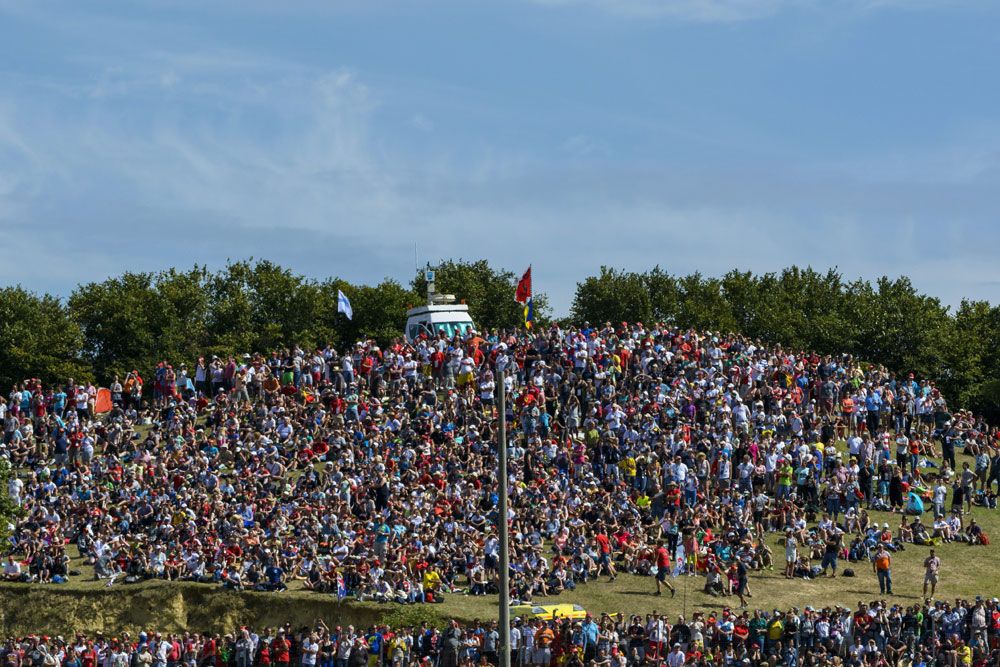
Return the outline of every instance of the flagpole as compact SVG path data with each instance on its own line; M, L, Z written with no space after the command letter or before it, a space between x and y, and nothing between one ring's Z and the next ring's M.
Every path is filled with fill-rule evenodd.
M498 369L499 391L498 471L499 477L499 567L500 571L499 590L499 610L500 644L499 667L510 667L511 662L510 649L510 609L508 504L507 444L506 425L506 391L504 379L506 368Z

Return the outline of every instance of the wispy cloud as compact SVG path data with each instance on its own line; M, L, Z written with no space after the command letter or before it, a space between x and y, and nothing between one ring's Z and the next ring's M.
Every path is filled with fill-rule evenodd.
M675 271L722 273L733 267L775 271L790 263L840 266L849 276L912 273L922 287L954 303L962 295L981 295L998 272L985 249L1000 241L1000 232L978 227L993 214L993 179L957 183L901 172L893 180L877 179L873 170L846 164L799 171L798 165L697 168L682 164L626 165L610 162L596 139L582 134L569 136L559 147L572 158L569 165L523 154L517 147L492 145L458 159L430 149L411 156L390 141L378 120L383 94L350 69L317 70L271 62L244 67L241 54L163 54L121 67L103 95L82 94L75 82L64 89L8 88L0 97L0 243L29 262L0 266L0 281L25 283L65 293L74 283L130 268L146 269L202 262L217 266L230 257L266 256L314 275L344 275L356 280L408 279L415 240L425 258L482 256L510 267L534 260L558 308L568 308L576 280L606 263L641 268L660 263ZM51 110L74 103L79 112L68 118ZM963 237L978 237L976 248L963 247ZM962 161L959 152L944 151L952 162ZM961 199L961 219L952 206Z
M784 7L804 4L813 5L813 0L533 0L537 3L557 7L586 7L603 10L613 14L637 17L659 17L701 22L723 22L740 21L760 18L771 14Z
M538 4L554 7L573 8L586 7L625 17L671 19L680 21L704 23L726 23L747 21L765 18L787 10L808 11L821 10L830 11L863 12L887 8L920 9L956 3L962 0L874 0L531 0Z
M989 296L989 280L1000 279L991 250L1000 240L994 219L998 170L995 126L982 125L954 141L869 158L846 148L835 161L797 151L760 150L780 138L745 143L748 133L718 132L731 117L765 113L751 104L727 116L703 100L695 110L713 118L664 128L670 107L654 99L613 109L573 102L553 110L518 77L516 88L494 90L461 76L426 85L423 80L312 60L272 46L270 51L182 33L156 40L157 21L60 19L56 32L86 41L120 33L132 35L133 43L68 49L50 72L0 72L0 247L22 261L0 263L0 280L65 294L77 283L130 269L146 270L196 262L218 265L230 257L267 256L313 276L342 275L352 280L409 279L415 240L424 259L485 256L508 268L534 262L538 283L562 310L568 308L576 280L606 263L640 269L659 263L674 271L777 270L791 263L840 266L848 276L911 273L919 286L954 303L961 295ZM821 0L535 0L565 9L592 7L636 17L744 23L787 10L813 11ZM624 153L625 136L651 143L648 160L634 160ZM878 10L878 0L832 0L834 7ZM704 146L723 159L699 159ZM638 88L660 86L658 78Z

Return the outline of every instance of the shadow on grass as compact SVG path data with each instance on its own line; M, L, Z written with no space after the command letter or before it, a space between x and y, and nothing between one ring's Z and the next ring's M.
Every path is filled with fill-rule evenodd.
M664 588L663 592L659 595L657 595L655 589L649 590L629 590L615 591L618 593L625 595L634 595L656 597L667 599L671 598L668 588ZM682 593L679 589L677 595L681 595Z

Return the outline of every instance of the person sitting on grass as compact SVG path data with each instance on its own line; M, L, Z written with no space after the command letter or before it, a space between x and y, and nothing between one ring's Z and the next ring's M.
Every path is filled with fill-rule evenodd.
M968 542L972 545L981 545L985 543L983 538L984 533L981 527L977 523L975 519L972 519L967 527L965 532L968 538Z
M725 595L725 587L722 574L718 566L715 562L711 562L708 566L704 588L704 592L715 597Z
M964 531L963 521L961 517L961 511L957 512L953 512L946 520L949 528L951 539L964 542L967 541L967 537Z
M2 576L5 581L18 582L26 581L28 576L23 567L22 563L14 559L13 555L8 555L6 562L4 563Z
M926 526L920 521L915 519L909 526L912 544L924 545L930 543L932 538Z

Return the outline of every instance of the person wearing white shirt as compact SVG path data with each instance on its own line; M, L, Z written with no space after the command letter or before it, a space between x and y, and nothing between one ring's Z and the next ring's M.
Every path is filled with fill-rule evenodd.
M675 644L672 651L668 654L667 661L668 667L683 667L686 662L686 656L682 649L680 644Z
M318 636L314 633L307 638L303 640L302 647L302 657L301 659L303 667L315 667L319 650Z
M8 492L11 499L16 505L20 506L22 501L21 495L24 487L24 483L19 477L13 476L8 483Z

